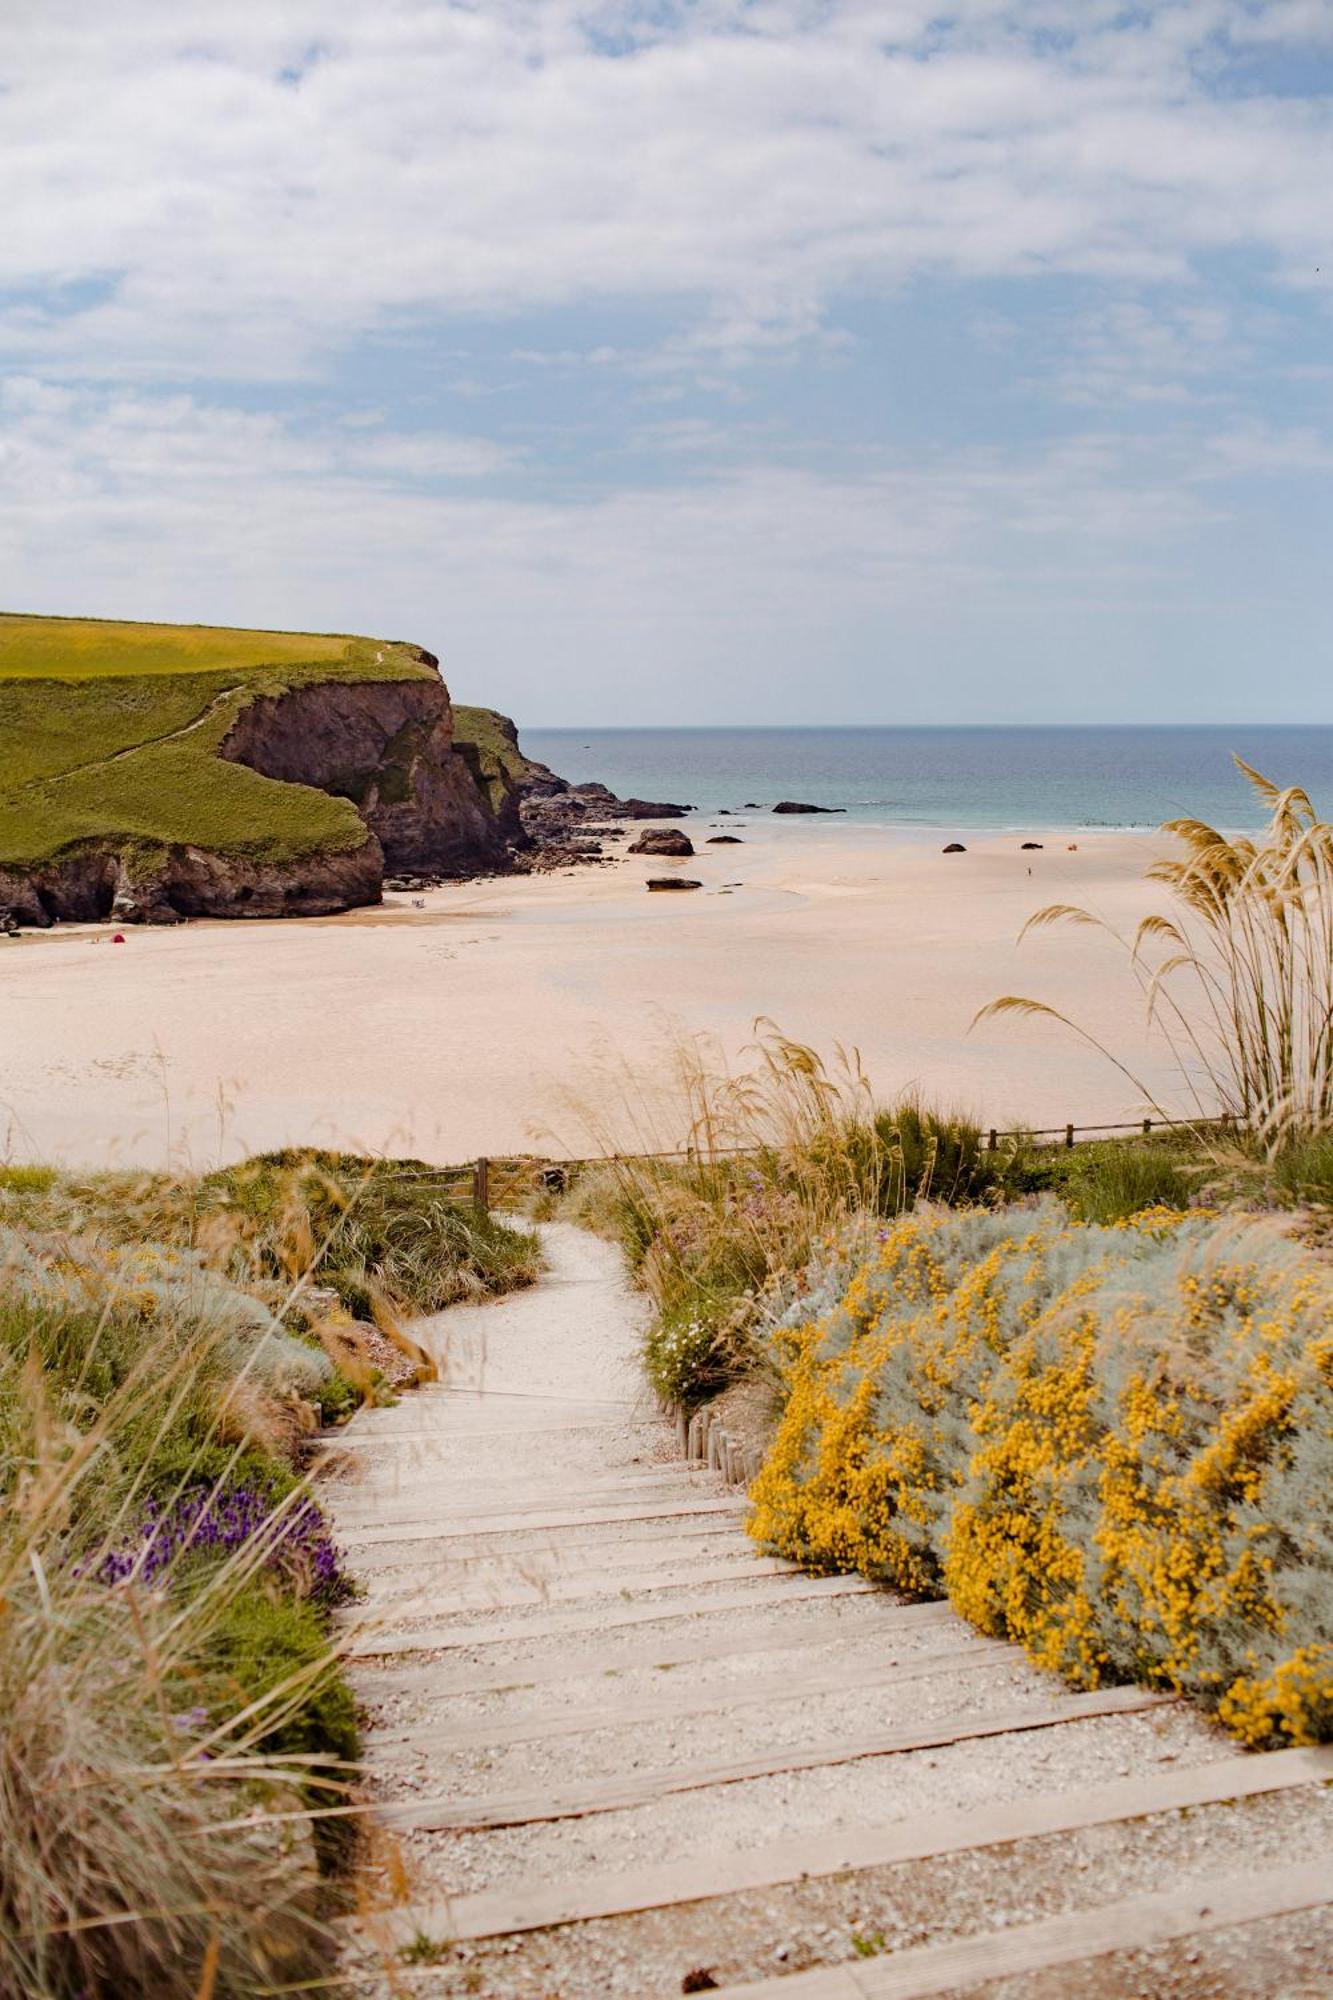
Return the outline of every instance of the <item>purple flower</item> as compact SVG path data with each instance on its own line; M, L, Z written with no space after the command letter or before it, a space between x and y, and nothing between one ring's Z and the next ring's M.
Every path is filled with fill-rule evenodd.
M300 1593L330 1604L344 1600L351 1590L342 1570L342 1558L319 1507L307 1498L281 1514L268 1491L248 1487L186 1489L167 1508L152 1498L145 1504L134 1541L108 1552L98 1562L93 1573L101 1583L112 1586L131 1578L150 1585L167 1574L178 1557L198 1553L229 1555L257 1541L262 1545L264 1565L281 1573Z

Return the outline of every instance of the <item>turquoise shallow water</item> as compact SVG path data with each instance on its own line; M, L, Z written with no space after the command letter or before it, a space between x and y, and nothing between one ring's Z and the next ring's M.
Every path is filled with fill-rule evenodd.
M1228 726L1165 728L974 728L522 730L523 747L572 781L602 780L620 794L681 802L710 813L789 798L845 809L849 820L908 828L1138 828L1187 814L1230 829L1259 825L1264 813L1231 761L1233 751L1281 784L1303 784L1325 816L1333 813L1333 727Z

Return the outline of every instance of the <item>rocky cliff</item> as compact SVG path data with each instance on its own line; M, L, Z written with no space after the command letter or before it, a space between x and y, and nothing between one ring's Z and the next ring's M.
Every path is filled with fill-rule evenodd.
M269 778L310 786L351 800L380 846L385 867L441 875L466 875L505 865L508 852L504 821L453 740L453 712L444 682L435 680L313 684L253 699L238 715L221 743L219 755ZM432 655L421 653L422 664L438 666Z
M0 928L76 920L172 922L191 916L258 917L325 914L380 900L386 870L439 877L472 875L510 866L511 847L524 845L516 797L495 799L472 753L455 749L453 709L434 657L418 648L357 640L325 669L312 660L276 669L263 662L252 673L137 677L127 673L9 680L11 737L0 759ZM74 756L65 750L71 708L83 718Z

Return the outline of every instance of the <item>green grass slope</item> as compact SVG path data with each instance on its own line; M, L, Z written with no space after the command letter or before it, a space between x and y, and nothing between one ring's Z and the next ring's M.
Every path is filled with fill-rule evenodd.
M352 803L306 786L282 783L222 760L215 754L238 710L255 697L317 682L435 679L410 646L360 637L0 614L0 866L38 865L79 842L105 836L160 846L185 841L229 855L279 863L315 852L339 853L361 846L366 830Z
M478 782L485 788L493 808L498 812L516 785L530 779L550 776L547 767L527 757L519 746L514 725L510 719L491 709L454 703L454 745L470 762Z

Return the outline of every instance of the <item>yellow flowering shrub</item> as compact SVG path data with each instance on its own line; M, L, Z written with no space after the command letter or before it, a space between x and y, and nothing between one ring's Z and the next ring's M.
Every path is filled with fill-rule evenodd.
M1319 1741L1333 1730L1333 1269L1262 1220L1152 1211L1128 1226L1083 1226L1053 1202L1004 1212L921 1210L891 1226L833 1300L812 1281L818 1316L779 1329L773 1348L786 1387L783 1420L753 1492L755 1537L817 1569L856 1569L913 1594L944 1595L981 1630L1021 1642L1035 1660L1081 1686L1133 1678L1193 1693L1247 1743Z

